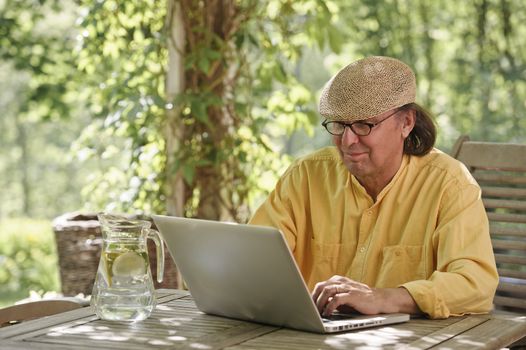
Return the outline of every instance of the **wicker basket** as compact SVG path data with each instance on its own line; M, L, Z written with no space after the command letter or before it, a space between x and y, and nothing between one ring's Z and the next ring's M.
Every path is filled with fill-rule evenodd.
M102 239L100 226L96 213L87 213L71 212L58 217L53 222L53 228L55 236L59 261L59 266L62 289L62 293L67 296L81 293L85 295L91 294L99 262L102 245ZM155 288L179 288L180 283L178 271L165 244L164 280L161 284L156 282L156 260L155 245L153 241L148 240L148 250L152 275L154 282ZM148 218L140 217L140 219L152 220Z

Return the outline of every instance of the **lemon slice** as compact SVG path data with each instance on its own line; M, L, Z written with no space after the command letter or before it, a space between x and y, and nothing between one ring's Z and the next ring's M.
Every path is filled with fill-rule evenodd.
M114 260L112 268L112 272L114 276L123 277L130 277L144 275L146 272L146 265L143 256L138 253L131 251L125 253L120 255Z

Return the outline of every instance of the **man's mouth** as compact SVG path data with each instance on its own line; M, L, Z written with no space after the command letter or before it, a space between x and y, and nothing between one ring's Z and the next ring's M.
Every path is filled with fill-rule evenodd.
M343 157L351 161L355 161L359 160L367 155L367 152L355 151L351 151L353 152L343 152Z

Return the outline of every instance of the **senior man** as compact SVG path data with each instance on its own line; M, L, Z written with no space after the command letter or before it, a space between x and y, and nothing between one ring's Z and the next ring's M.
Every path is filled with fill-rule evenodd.
M423 313L432 318L443 318L453 315L488 312L491 308L498 278L480 187L461 163L434 148L436 130L430 115L415 102L416 76L406 64L391 57L371 56L349 64L328 81L321 94L319 112L325 119L322 124L331 135L334 146L321 149L294 162L280 178L271 194L255 213L249 223L277 227L282 231L320 312L326 316L337 310L353 310L366 314L401 312L416 314Z

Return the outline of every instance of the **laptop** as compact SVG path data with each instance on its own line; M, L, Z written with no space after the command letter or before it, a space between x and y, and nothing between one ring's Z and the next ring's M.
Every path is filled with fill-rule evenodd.
M337 319L324 319L320 315L290 251L283 235L277 228L157 215L153 215L153 219L186 283L198 309L204 313L294 329L319 333L329 333L409 321L409 314L356 315L348 319L342 319L341 315L337 315Z

